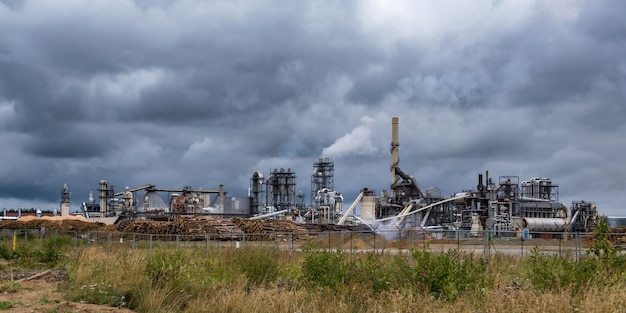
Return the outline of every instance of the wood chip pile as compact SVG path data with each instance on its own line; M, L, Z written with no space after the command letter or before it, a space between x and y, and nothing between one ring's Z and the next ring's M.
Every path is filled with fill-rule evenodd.
M26 220L27 221L15 220L5 220L0 223L0 228L13 229L31 229L38 228L55 229L67 231L75 231L79 232L106 229L106 225L102 223L95 223L76 220L56 220L36 219Z

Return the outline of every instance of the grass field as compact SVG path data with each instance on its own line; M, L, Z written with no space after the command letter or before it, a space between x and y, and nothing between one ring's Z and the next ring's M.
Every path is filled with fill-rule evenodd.
M282 250L276 247L250 246L241 247L223 246L214 248L169 246L127 248L95 245L77 246L62 237L47 239L42 243L36 240L19 242L16 251L0 247L0 256L7 261L1 266L4 272L30 268L66 270L67 278L59 284L66 300L128 308L137 312L474 312L626 312L626 296L623 291L626 286L626 259L599 231L585 255L575 258L571 255L548 255L536 249L523 256L494 253L486 259L479 255L452 250L441 252L414 249L402 254L376 253L371 252L353 253L312 248L301 251Z

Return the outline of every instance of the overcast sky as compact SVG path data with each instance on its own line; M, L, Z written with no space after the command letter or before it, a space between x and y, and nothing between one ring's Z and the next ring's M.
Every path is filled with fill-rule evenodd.
M595 202L602 214L625 215L626 189L626 1L534 1L482 0L464 1L356 1L56 0L0 0L0 208L58 208L64 182L72 191L72 211L105 179L119 191L149 183L165 188L193 187L216 190L221 183L231 196L246 196L252 174L259 170L267 177L274 168L290 168L298 175L297 188L309 198L312 167L319 157L329 157L335 163L335 187L350 204L361 188L388 189L390 182L391 117L399 117L400 169L415 176L423 188L438 186L445 196L476 186L478 174L488 170L490 176L549 177L560 187L560 200L569 206L574 199Z

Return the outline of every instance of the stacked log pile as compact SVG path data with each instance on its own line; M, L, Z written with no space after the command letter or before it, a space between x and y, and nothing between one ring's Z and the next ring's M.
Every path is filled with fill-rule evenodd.
M619 226L617 227L609 228L609 239L615 243L621 245L626 244L626 226Z
M259 241L269 240L280 241L287 241L291 238L293 240L301 240L310 238L309 231L301 225L290 221L269 219L263 220L253 220L242 218L231 218L231 221L246 234L246 240Z
M180 240L205 240L209 234L211 239L224 240L242 240L245 233L245 240L270 240L274 241L305 240L315 237L316 233L333 231L371 231L365 226L348 226L321 224L300 224L285 220L276 220L272 219L254 220L243 218L235 218L227 219L211 216L181 216L173 221L137 220L131 219L123 220L114 226L95 222L89 222L85 219L69 218L47 218L25 217L18 220L6 220L0 222L0 228L17 229L55 229L80 232L95 231L119 231L125 233L148 235L161 235L165 236L178 235Z
M243 233L237 226L228 220L219 218L206 216L200 217L190 217L182 216L174 221L160 221L130 220L124 221L118 224L118 230L122 232L131 233L166 235L181 235L182 240L204 239L206 235L211 235L211 238L226 240L241 238Z

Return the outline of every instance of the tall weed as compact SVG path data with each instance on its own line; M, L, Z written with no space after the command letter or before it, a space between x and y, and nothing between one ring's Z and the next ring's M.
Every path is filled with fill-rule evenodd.
M485 287L485 283L487 279L487 263L482 259L475 260L472 256L464 256L453 250L443 253L432 254L434 253L424 250L412 250L412 254L415 264L412 277L416 283L429 293L439 298L450 300L456 299L460 293L474 289L479 289Z
M258 285L260 284L274 282L277 278L279 273L278 256L278 251L274 248L253 248L249 249L244 249L240 250L236 261L240 269L252 283Z
M334 252L325 250L310 250L308 249L304 251L303 278L305 284L313 286L335 288L340 284L345 282L347 270L344 261L345 255L339 251Z

